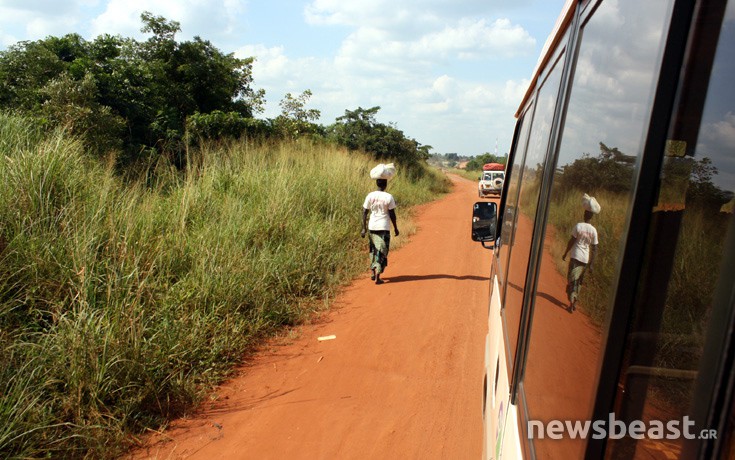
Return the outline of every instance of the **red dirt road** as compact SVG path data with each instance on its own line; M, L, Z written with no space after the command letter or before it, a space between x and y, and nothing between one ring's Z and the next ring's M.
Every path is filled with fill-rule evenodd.
M357 280L336 299L331 311L315 324L301 326L293 340L271 344L243 367L239 375L219 388L211 404L206 404L194 418L176 421L165 433L153 437L146 448L133 453L129 458L182 459L352 459L422 458L470 459L482 456L482 421L481 417L484 337L486 332L491 252L470 240L472 204L477 201L476 182L454 177L455 186L452 194L421 208L417 220L418 231L405 246L391 253L384 284L376 287L367 276ZM335 335L334 340L318 341L317 337Z

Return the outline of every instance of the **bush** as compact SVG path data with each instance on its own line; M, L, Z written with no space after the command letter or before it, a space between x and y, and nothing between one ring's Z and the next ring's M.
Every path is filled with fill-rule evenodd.
M186 126L187 137L190 139L190 143L196 143L192 140L238 139L244 136L255 139L263 139L273 134L273 127L266 121L245 117L236 112L224 112L217 110L206 114L197 112L187 117Z

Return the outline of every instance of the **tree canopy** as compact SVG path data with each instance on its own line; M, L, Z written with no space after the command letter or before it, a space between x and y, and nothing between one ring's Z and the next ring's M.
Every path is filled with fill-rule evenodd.
M489 153L484 153L469 160L466 166L466 170L470 171L475 170L482 170L483 165L489 163L493 163L506 164L506 156L499 156Z
M252 58L242 59L221 52L209 42L198 37L186 42L177 42L175 36L180 30L179 23L145 12L141 16L143 23L142 31L153 35L144 42L118 36L103 35L90 42L75 34L29 42L21 42L0 53L0 103L5 107L38 116L44 123L61 124L86 138L90 147L100 149L120 143L130 160L147 149L156 149L161 152L181 153L187 117L197 113L209 113L214 111L233 112L247 119L262 110L265 92L253 89ZM69 110L71 99L82 117L75 117ZM101 139L105 132L109 139ZM95 119L94 127L88 122Z
M393 158L404 164L413 164L428 159L431 146L421 144L415 140L406 136L394 126L384 124L376 121L375 117L379 110L379 105L368 109L360 107L353 111L345 110L345 115L337 118L335 123L328 129L328 136L336 142L343 145L352 150L361 150L369 153L379 160Z

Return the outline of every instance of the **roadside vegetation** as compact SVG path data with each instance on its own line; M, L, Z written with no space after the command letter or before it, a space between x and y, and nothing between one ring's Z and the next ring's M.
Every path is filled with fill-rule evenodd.
M489 153L484 153L484 154L474 157L467 162L465 169L469 172L473 172L479 175L483 170L483 166L488 163L497 163L505 165L507 161L507 154L502 156L497 155Z
M346 109L345 114L327 126L317 123L321 115L319 109L306 108L313 93L307 89L297 96L287 92L279 104L282 113L274 118L262 119L255 117L264 111L265 91L257 88L252 75L253 57L240 59L220 51L208 41L196 36L192 41L177 41L180 24L146 12L141 15L142 31L150 36L144 41L118 36L102 35L89 42L75 33L31 42L20 42L0 52L0 107L33 119L46 129L60 127L79 138L90 153L103 158L115 151L115 168L125 175L136 175L149 170L162 158L179 169L186 168L190 149L208 141L236 140L240 138L279 140L306 138L325 141L370 154L377 160L388 159L400 163L404 170L426 162L432 149L407 136L392 123L382 123L377 120L380 107Z
M212 385L220 381L260 338L285 325L293 325L324 305L339 287L365 268L364 240L358 238L361 201L374 184L367 177L374 158L309 140L261 144L243 141L217 146L203 145L183 172L162 160L144 180L128 183L115 174L112 162L104 164L85 151L82 142L58 129L49 134L33 128L28 118L0 116L0 142L4 156L0 164L0 453L9 458L40 458L109 457L126 446L127 434L158 426L191 408ZM390 185L405 217L411 205L429 200L448 188L445 179L426 168L420 177L401 173Z

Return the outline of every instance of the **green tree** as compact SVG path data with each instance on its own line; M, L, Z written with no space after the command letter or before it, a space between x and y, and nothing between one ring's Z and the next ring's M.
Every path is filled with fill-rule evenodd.
M5 108L16 109L34 117L52 117L51 122L69 124L69 117L77 115L84 118L72 125L91 135L90 128L79 128L88 124L89 116L102 115L112 128L118 125L118 117L126 122L122 142L126 154L120 158L123 163L134 161L145 151L165 152L181 165L185 146L184 135L187 117L196 113L203 114L219 111L249 118L263 110L264 90L253 90L252 58L242 59L221 52L209 42L200 38L180 43L176 41L176 33L180 31L179 23L146 12L141 15L143 32L153 34L144 42L106 35L89 42L74 34L31 42L22 42L0 53L0 103ZM60 104L82 95L85 110L63 109ZM75 96L64 97L60 92L61 87L76 91ZM53 95L56 101L46 104Z
M251 138L263 138L271 136L274 132L275 127L268 121L243 116L236 112L224 112L216 110L209 113L201 113L197 112L187 117L186 126L187 135L189 139L189 143L195 144L200 139L216 140L221 139L236 139L242 136L247 136Z
M381 107L377 106L369 109L364 109L360 107L353 111L345 110L345 115L338 117L335 123L330 128L331 137L339 143L351 150L357 150L361 149L367 151L367 147L369 139L376 128L378 124L375 119L375 116Z
M691 174L686 196L687 203L697 203L714 210L719 210L721 206L729 201L733 199L733 193L728 191L723 190L713 183L714 176L718 174L718 168L712 164L711 158L704 157L698 161L692 160Z
M311 90L307 89L301 95L294 97L291 93L287 93L284 98L280 101L281 113L274 121L276 128L282 135L293 138L308 133L314 134L316 133L323 134L323 128L314 123L321 116L321 112L316 109L306 109L305 107L312 95Z
M606 190L612 192L626 192L630 189L635 161L635 157L622 153L616 148L611 148L600 142L600 152L596 158L586 154L572 163L561 167L560 186L569 189L574 188L591 194L596 190Z
M482 170L483 166L488 163L493 163L506 164L506 157L502 157L489 153L482 153L484 154L471 158L473 159L469 160L466 166L466 170L471 171L475 170L476 171Z
M196 36L193 41L180 43L176 42L175 37L180 28L177 22L145 12L140 16L144 23L142 32L150 32L154 35L140 46L141 66L151 78L146 81L154 101L152 110L147 113L147 129L145 133L144 144L161 148L179 155L183 154L182 140L187 117L195 113L207 113L217 110L225 112L235 112L246 118L252 117L255 112L262 111L264 92L252 90L252 58L244 59L235 58L233 54L223 54L208 42ZM179 156L177 163L183 161Z
M70 132L83 138L89 149L101 154L117 151L121 146L121 136L124 129L124 120L120 116L113 114L109 107L101 105L96 99L97 90L95 82L91 74L86 74L82 80L74 80L67 74L63 74L58 78L51 81L43 88L42 92L47 98L42 107L42 112L48 121L54 126L62 126Z
M387 125L376 121L375 117L381 107L377 106L367 109L359 108L353 111L346 110L345 115L337 118L336 123L328 128L329 138L342 145L352 150L361 150L371 154L378 160L393 159L405 165L411 165L426 161L430 155L429 151L432 147L428 145L422 145L415 140L408 137L393 125Z
M21 42L0 53L0 106L6 109L19 109L25 112L37 113L43 101L43 95L38 91L53 79L58 77L65 70L66 64L41 41L37 42Z

